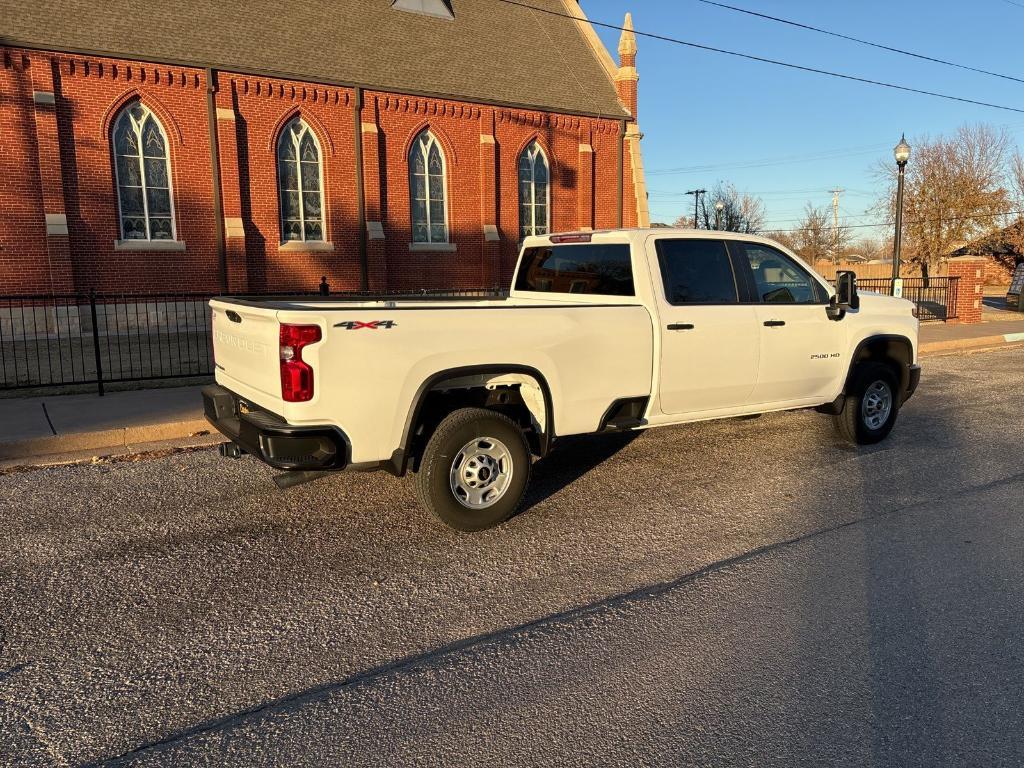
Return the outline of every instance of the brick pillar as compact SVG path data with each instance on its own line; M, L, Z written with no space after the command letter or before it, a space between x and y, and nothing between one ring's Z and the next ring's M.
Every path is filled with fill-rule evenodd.
M367 242L368 282L370 291L382 291L388 288L388 273L385 243L385 234L382 222L382 196L381 169L382 159L376 96L365 95L360 121L363 165L363 183Z
M494 128L494 109L481 109L480 124L480 187L482 242L482 257L481 272L484 287L496 287L500 284L501 250L500 237L497 226L497 149Z
M584 123L580 129L577 180L577 228L583 230L593 230L594 218L594 152L592 144L592 133L589 124Z
M34 114L40 187L46 230L46 244L49 272L50 289L55 292L74 292L74 278L71 260L68 226L65 205L62 167L57 120L57 106L59 98L59 79L54 77L54 63L47 57L36 55L31 58L30 70L32 79Z
M229 88L220 87L215 95L220 177L225 239L225 253L227 265L227 282L229 291L243 292L248 290L247 248L242 209L240 174L241 170L237 136L236 115L234 104L234 81Z
M957 277L956 302L957 322L964 323L981 323L983 290L986 260L980 257L973 256L952 257L948 261L948 277Z

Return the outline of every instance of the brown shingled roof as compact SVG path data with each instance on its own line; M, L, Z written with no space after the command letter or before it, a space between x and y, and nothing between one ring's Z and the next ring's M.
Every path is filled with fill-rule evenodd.
M161 3L143 0L34 0L7 4L0 30L0 43L45 49L88 52L160 62L171 62L334 83L345 83L398 92L446 95L467 99L621 118L629 116L618 101L612 81L574 21L495 0L451 0L455 20L443 19L392 9L390 0L259 0L243 4L198 0ZM564 13L567 9L561 0L530 0L531 4Z

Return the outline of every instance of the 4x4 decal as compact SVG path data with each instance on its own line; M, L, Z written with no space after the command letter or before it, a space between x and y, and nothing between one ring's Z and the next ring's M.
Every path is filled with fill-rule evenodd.
M336 323L334 327L344 328L348 330L357 330L365 328L370 329L376 329L380 328L389 329L396 327L397 323L391 320L378 320L376 321L345 321Z

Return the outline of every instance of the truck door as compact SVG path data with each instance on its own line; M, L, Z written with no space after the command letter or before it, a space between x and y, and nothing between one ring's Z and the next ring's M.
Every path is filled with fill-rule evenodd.
M829 297L826 288L800 264L781 251L768 245L755 242L729 241L729 247L747 273L746 277L754 300L761 337L758 376L751 403L760 405L812 400L823 402L833 396L836 382L846 371L850 361L845 357L844 330L842 323L830 319L826 313Z
M659 238L655 240L655 252L649 255L652 274L661 275L661 287L655 286L661 325L660 396L663 413L671 415L691 414L741 406L747 403L756 381L760 340L757 307L740 303L741 287L733 261L722 239Z

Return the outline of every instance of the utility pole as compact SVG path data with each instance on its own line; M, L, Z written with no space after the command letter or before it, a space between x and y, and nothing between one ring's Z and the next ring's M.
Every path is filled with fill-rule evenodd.
M688 195L694 195L695 199L693 226L694 229L698 229L698 215L700 199L702 195L706 194L706 190L702 189L696 189L685 192Z
M839 243L838 228L839 195L846 190L838 187L829 191L834 195L832 200L833 214L833 259L834 263L838 263L838 247Z

